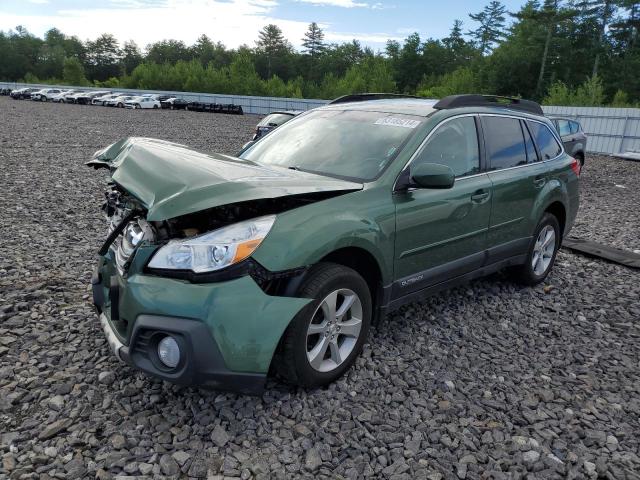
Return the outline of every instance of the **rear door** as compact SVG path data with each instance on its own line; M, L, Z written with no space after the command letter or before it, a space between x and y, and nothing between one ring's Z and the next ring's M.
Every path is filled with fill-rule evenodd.
M537 196L547 181L546 168L541 161L532 139L532 135L526 122L516 117L496 115L482 115L482 123L488 166L488 175L492 183L493 190L491 216L488 231L489 263L500 261L526 252L535 227L532 223L531 215Z
M430 189L418 188L395 193L394 200L396 207L395 278L392 296L396 298L482 267L491 207L491 183L487 174L481 172L479 141L476 116L468 115L447 119L434 129L409 165L409 169L422 162L442 164L451 167L457 177L451 189Z

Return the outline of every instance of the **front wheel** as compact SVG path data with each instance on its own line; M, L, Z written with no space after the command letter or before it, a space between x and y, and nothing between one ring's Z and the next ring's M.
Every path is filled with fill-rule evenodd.
M46 96L42 96L40 100L43 102L47 102L48 100Z
M541 283L545 279L552 269L560 245L561 237L561 233L559 223L556 217L549 213L545 213L538 225L533 238L533 242L530 247L525 264L514 268L511 272L515 281L522 284L532 286Z
M330 263L321 263L312 268L298 293L300 298L313 298L314 300L298 313L289 326L283 337L282 348L275 361L276 371L289 382L305 387L316 387L329 384L344 374L353 364L360 353L368 335L372 314L372 301L367 283L357 272L344 266Z

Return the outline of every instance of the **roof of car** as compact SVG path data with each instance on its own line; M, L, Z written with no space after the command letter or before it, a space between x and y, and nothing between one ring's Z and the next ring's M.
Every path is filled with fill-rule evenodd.
M527 117L537 117L544 116L541 106L535 102L528 100L516 98L487 95L469 94L448 96L438 100L392 94L365 93L341 97L327 104L323 109L373 111L420 116L428 116L436 111L492 113L507 112Z
M427 116L435 111L434 106L437 101L429 99L399 98L385 99L350 102L331 104L320 108L331 110L350 110L373 111L421 116Z

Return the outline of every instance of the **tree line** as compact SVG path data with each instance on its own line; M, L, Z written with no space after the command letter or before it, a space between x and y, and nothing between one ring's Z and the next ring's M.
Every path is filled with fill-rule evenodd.
M376 52L358 42L326 43L322 29L315 23L310 23L299 51L286 39L278 26L271 24L264 27L254 45L231 49L203 34L192 46L172 39L152 43L143 50L131 40L121 44L112 34L103 34L94 40L83 41L53 28L40 39L21 26L6 32L0 30L0 80L93 86L327 99L358 92L395 92L438 98L451 94L472 92L531 98L548 104L596 106L600 105L633 106L640 102L640 45L637 38L640 25L640 2L629 0L531 0L515 12L510 12L498 0L493 0L478 12L469 14L468 28L462 20L455 20L447 36L439 39L423 38L415 32L401 42L389 40L383 50Z

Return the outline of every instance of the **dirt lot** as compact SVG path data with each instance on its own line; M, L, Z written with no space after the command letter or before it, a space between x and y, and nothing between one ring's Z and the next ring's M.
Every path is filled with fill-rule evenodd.
M129 111L98 107L44 104L0 97L0 454L0 478L108 478L112 476L286 478L293 477L427 479L454 478L640 478L640 276L637 271L562 251L547 284L534 288L518 288L499 274L400 310L373 332L363 355L349 375L325 390L298 391L271 380L263 398L177 387L148 378L117 362L111 355L90 303L89 281L97 250L107 230L99 208L106 177L82 165L94 151L124 136L151 136L172 140L207 151L235 152L249 137L257 118L170 111ZM590 156L583 177L582 208L574 233L632 250L640 248L640 163Z

